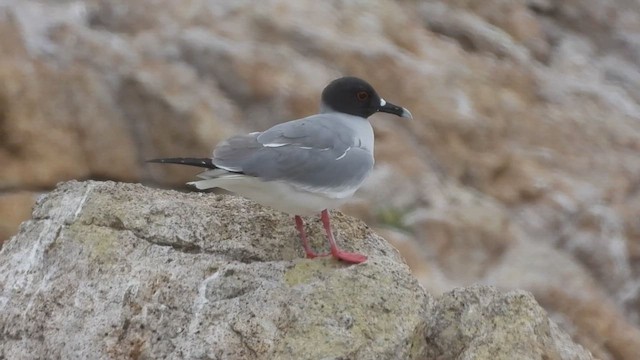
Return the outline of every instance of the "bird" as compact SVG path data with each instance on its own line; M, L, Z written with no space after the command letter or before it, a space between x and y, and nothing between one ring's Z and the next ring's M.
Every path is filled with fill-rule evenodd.
M207 169L198 175L199 180L186 183L199 190L222 188L271 208L293 215L295 223L306 257L310 259L329 255L346 263L357 264L367 261L366 255L344 251L338 247L333 234L328 210L337 208L349 199L363 183L374 167L374 132L368 118L375 113L382 112L410 119L414 118L408 110L384 100L368 82L352 75L332 80L321 93L320 109L318 114L278 124L264 131L233 136L219 143L209 158L160 158L147 161L153 163L189 165ZM330 248L329 253L316 253L309 244L302 217L319 213Z

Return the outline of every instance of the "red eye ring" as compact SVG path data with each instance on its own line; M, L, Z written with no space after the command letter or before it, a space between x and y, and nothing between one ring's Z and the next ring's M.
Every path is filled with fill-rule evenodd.
M360 101L364 101L368 99L369 97L369 96L368 92L364 91L359 91L356 95L357 99Z

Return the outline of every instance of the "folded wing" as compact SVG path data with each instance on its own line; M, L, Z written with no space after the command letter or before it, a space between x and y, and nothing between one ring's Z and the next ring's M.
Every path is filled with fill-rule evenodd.
M213 163L219 168L233 172L240 172L246 175L257 177L266 181L283 180L313 191L348 189L357 187L364 179L373 167L373 155L354 141L355 135L351 129L322 119L323 115L317 115L278 125L262 133L253 133L230 138L216 147L213 154Z

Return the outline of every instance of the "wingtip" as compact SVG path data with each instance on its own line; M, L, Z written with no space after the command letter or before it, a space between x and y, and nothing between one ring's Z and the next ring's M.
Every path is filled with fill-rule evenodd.
M161 158L157 159L144 160L149 163L174 164L192 166L208 168L212 169L217 168L213 163L212 159L208 158Z

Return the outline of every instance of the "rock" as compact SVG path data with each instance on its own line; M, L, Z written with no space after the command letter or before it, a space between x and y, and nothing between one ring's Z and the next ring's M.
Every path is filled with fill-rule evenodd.
M456 289L445 294L436 300L432 317L427 333L427 359L523 359L567 359L580 360L593 359L590 353L574 343L548 319L545 312L536 302L532 295L523 291L511 291L503 293L492 287L474 286L464 289Z
M448 202L445 207L434 207L430 212L414 213L411 219L411 228L418 239L424 239L423 248L433 255L433 260L447 275L456 279L463 284L470 284L482 277L500 262L505 251L511 247L518 237L510 225L508 217L504 215L500 207L490 201L479 199L471 194L467 197L459 196L461 192L456 192L456 199Z
M5 358L22 358L26 355L41 358L119 358L332 359L591 359L589 353L574 343L549 319L530 294L522 291L501 292L488 286L457 289L435 300L423 291L395 249L359 221L334 212L334 230L345 248L367 253L369 260L361 265L348 265L329 258L304 259L290 217L235 196L155 190L141 185L106 182L71 182L64 183L38 200L32 217L0 252L0 355ZM310 238L317 248L325 241L320 223L314 220L308 224Z
M629 319L608 296L606 291L588 273L581 265L572 258L556 251L547 244L523 239L508 250L504 255L501 262L487 275L485 282L500 285L507 288L520 288L529 290L546 309L551 309L552 317L558 320L567 329L570 336L589 349L597 359L632 359L637 357L637 350L640 346L640 332Z
M434 31L456 39L469 51L484 51L492 53L499 57L508 57L513 60L523 62L527 60L530 56L529 50L519 44L506 33L499 28L488 24L474 15L463 10L459 9L453 10L443 3L438 2L436 3L424 2L420 8L421 14L425 19L428 26Z
M423 359L425 322L431 302L394 249L362 223L336 212L333 223L338 239L345 248L365 252L370 260L354 267L329 259L304 259L291 218L238 197L199 193L184 194L173 191L155 190L138 185L90 181L65 183L38 201L32 217L0 252L0 355L10 359L24 358L25 354L40 358L222 358L230 359L323 358L377 359L382 358ZM319 220L309 223L311 237L315 246L321 246L324 238Z

